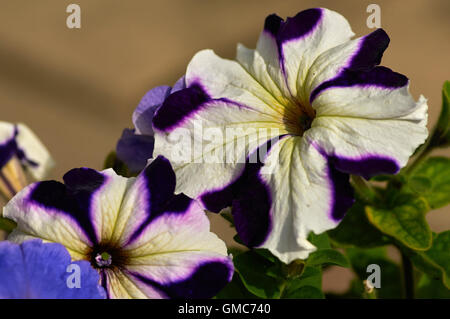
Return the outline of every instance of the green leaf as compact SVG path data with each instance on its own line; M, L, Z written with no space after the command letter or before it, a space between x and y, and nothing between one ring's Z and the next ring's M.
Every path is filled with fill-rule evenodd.
M344 267L348 267L349 265L348 261L345 256L338 251L331 248L330 240L327 233L323 233L319 235L312 233L308 236L308 240L318 248L315 252L311 253L307 260L307 265L312 266L328 265L331 264L338 265Z
M450 230L441 233L435 236L432 247L428 250L424 252L409 252L411 260L417 268L426 273L433 279L440 279L446 287L450 289Z
M263 257L253 251L247 251L233 258L234 265L244 286L253 294L261 298L270 299L279 298L281 293L280 288L283 282L283 278L275 278L267 273L273 271L273 263L272 263Z
M399 266L387 257L386 247L379 247L377 248L368 248L364 249L358 248L350 248L346 249L348 257L350 260L352 267L358 278L360 284L353 283L354 287L358 287L357 291L364 292L362 282L367 279L370 274L367 271L367 267L371 264L376 264L380 266L381 272L381 288L376 289L376 293L379 298L401 298L403 294L402 276Z
M442 92L442 107L440 115L434 131L433 132L430 143L430 146L444 147L450 145L450 81L445 81Z
M233 277L231 282L226 285L215 297L215 299L257 299L257 297L249 292L245 287L242 282L238 274L234 273Z
M420 299L450 299L450 289L444 286L441 280L432 278L425 274L421 278L417 286L416 293L416 297Z
M340 252L336 250L332 249L322 249L312 253L307 260L307 265L311 266L332 265L337 265L343 267L350 267L349 262L346 256L345 256Z
M329 236L334 244L341 247L353 247L370 248L378 246L382 246L388 244L390 241L388 237L383 235L380 231L370 224L365 214L364 205L360 202L356 202L348 212L337 228L334 229L328 232Z
M271 262L276 263L280 262L279 261L277 257L272 254L269 250L265 249L254 249L252 250L258 254Z
M408 180L408 186L413 191L426 199L431 209L435 209L446 205L450 203L450 159L443 157L431 157L422 163L412 174Z
M283 293L283 298L288 299L323 299L324 297L321 286L322 286L322 272L320 267L305 266L303 273L300 277L295 279L288 282Z
M313 245L317 247L318 250L323 249L331 248L331 246L328 235L327 233L322 233L318 235L314 234L315 233L310 233L308 237L308 241L312 243Z
M382 208L366 206L366 214L369 221L382 232L394 238L404 245L412 249L419 250L425 250L431 247L432 239L432 233L425 218L425 214L429 208L427 202L421 198L414 197L408 194L404 194L398 197L397 201L392 208Z
M12 232L17 225L14 221L6 218L0 217L0 229L5 231L8 233Z

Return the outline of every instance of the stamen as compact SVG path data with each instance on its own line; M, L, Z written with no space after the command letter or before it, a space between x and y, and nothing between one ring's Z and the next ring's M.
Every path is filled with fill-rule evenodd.
M96 255L95 260L98 267L107 267L111 265L112 263L112 257L109 253L105 252Z

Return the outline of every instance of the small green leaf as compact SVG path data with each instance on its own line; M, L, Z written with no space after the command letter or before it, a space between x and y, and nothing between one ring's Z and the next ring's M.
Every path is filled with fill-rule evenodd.
M422 163L412 174L408 180L408 186L415 192L426 199L429 204L430 208L435 209L446 205L450 203L450 159L443 157L431 157Z
M402 277L400 267L387 257L386 247L379 247L377 248L367 248L363 249L359 248L350 248L346 249L348 257L349 258L353 269L359 279L359 284L353 283L354 287L353 294L357 291L363 294L364 290L362 283L371 274L367 272L367 268L371 263L380 266L381 272L381 288L376 288L376 293L379 298L401 298L403 295Z
M307 260L307 265L311 266L332 265L337 265L343 267L349 267L349 262L347 258L343 254L336 250L332 249L323 249L312 253Z
M261 298L267 298L271 299L280 297L280 290L283 280L280 278L275 278L267 274L267 272L272 272L273 263L269 261L253 251L247 251L235 257L233 260L235 268L239 275L242 282L249 292Z
M348 212L337 228L334 229L328 232L329 236L334 244L341 247L354 247L369 248L386 245L390 242L389 238L385 236L368 221L364 209L364 203L356 202Z
M435 236L432 247L428 250L424 252L409 252L411 260L417 268L426 273L433 279L440 279L446 287L450 289L450 230L441 233Z
M431 246L432 240L432 233L425 218L425 214L429 209L427 202L423 199L407 195L402 197L402 199L397 201L396 205L391 208L366 207L366 214L370 222L382 232L396 239L404 245L412 249L419 250L426 250Z
M318 235L314 234L315 233L310 233L308 237L308 241L312 243L313 245L317 247L318 250L323 249L331 248L331 246L328 235L327 233L322 233Z
M12 232L16 227L17 225L14 221L7 218L0 217L0 229L5 231L8 233Z

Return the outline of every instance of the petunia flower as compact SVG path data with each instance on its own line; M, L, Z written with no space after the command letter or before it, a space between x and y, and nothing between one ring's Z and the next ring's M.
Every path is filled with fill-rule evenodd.
M169 95L186 87L184 77L181 77L172 87L168 86L159 86L154 88L147 92L141 100L134 112L132 118L135 129L124 129L122 135L117 144L116 151L118 158L124 162L132 173L137 173L144 169L148 159L152 158L154 145L154 134L152 126L152 120L155 112Z
M152 118L155 134L155 154L163 154L173 163L177 178L177 190L200 200L207 209L216 212L231 205L237 231L243 242L250 247L265 247L285 262L305 258L316 248L306 239L310 232L321 233L337 226L353 203L353 190L349 183L349 173L367 178L379 174L395 174L406 164L413 151L427 138L427 103L422 95L416 103L409 92L409 80L404 76L378 64L390 40L385 31L378 29L368 35L355 39L349 23L338 13L321 8L303 11L285 21L273 14L267 17L255 51L238 44L236 60L221 59L210 50L198 52L188 65L185 79L187 88L170 95ZM185 145L194 145L189 156L180 156ZM240 154L232 161L227 159L233 152ZM219 161L206 161L211 157L220 157Z
M54 162L46 148L26 125L22 124L14 124L0 121L0 192L5 195L7 199L11 198L17 192L27 185L26 178L23 169L31 175L34 179L38 180L43 179L54 165Z
M17 227L7 238L18 243L31 238L39 238L47 242L58 242L65 246L74 260L88 260L101 276L102 283L110 298L203 298L212 297L232 279L233 267L224 242L211 232L209 222L200 205L183 194L174 195L175 175L169 162L164 157L158 157L136 178L126 178L119 176L111 169L100 172L87 168L73 169L64 175L64 184L54 181L46 181L33 184L18 193L4 208L4 215L17 223Z
M104 290L99 284L100 276L87 261L77 261L72 263L70 255L63 245L54 243L44 243L40 240L30 240L19 245L8 241L0 241L0 299L104 299L106 295Z

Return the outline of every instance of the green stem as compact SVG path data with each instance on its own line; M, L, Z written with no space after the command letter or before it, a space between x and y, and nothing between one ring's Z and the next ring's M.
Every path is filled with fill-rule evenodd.
M356 175L352 175L352 183L355 190L363 199L369 203L372 203L376 201L379 197L379 195L369 182L360 176Z
M404 283L405 295L406 299L413 299L414 297L414 279L413 268L412 263L408 256L406 256L402 251L401 254L402 259L403 275L403 279Z
M283 299L284 297L285 290L287 286L287 282L288 281L284 280L281 285L280 288L280 295L278 299Z
M427 145L421 153L414 159L413 163L406 168L405 171L406 174L409 175L417 169L420 165L422 163L426 160L432 149L431 147L427 147Z

